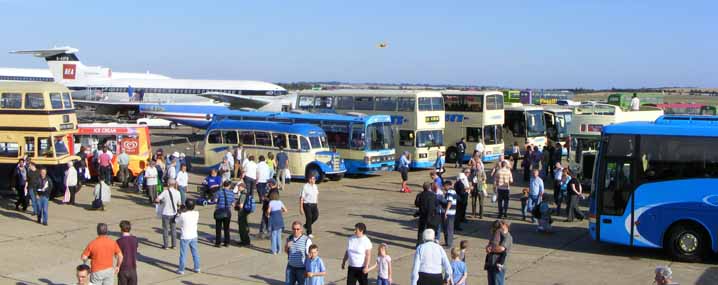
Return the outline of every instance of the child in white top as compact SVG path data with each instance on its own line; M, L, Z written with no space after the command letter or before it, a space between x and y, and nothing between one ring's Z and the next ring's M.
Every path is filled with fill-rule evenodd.
M391 258L388 254L387 250L388 246L386 243L382 243L378 248L378 256L375 265L371 266L368 270L370 271L377 267L377 285L390 285L392 282L392 271Z

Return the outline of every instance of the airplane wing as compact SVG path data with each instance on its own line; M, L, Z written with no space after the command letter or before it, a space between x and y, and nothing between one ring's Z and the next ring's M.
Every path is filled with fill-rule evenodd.
M58 47L50 49L32 50L19 50L9 52L15 54L27 54L32 55L36 57L43 57L43 58L52 56L65 53L77 53L79 49L68 47Z
M207 93L199 94L199 96L215 100L221 102L229 104L228 108L235 110L239 110L242 108L247 108L258 109L270 103L273 97L269 96L266 99L255 96L251 96L234 94L214 92L209 92Z

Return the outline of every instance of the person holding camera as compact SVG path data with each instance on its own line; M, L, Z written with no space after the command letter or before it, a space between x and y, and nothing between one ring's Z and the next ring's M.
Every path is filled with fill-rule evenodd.
M198 234L197 230L199 217L199 212L195 210L195 202L191 199L186 199L184 205L180 209L180 213L177 218L177 223L181 231L180 245L179 266L177 273L180 274L184 274L185 266L185 259L187 247L189 246L193 259L194 272L200 273L200 257L198 251Z
M155 200L155 203L159 203L161 208L161 213L163 233L163 249L167 249L167 240L168 232L171 231L171 248L175 248L176 244L177 235L175 218L177 215L178 211L177 211L181 204L180 195L179 191L176 188L176 181L172 178L168 184L169 184L168 188L163 190Z

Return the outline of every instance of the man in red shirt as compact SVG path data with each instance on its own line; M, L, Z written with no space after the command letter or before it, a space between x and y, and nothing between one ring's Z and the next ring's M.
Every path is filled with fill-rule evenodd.
M111 239L107 235L108 229L107 225L103 223L99 223L97 226L97 231L98 237L88 244L81 256L81 258L85 263L89 258L91 261L91 272L90 281L92 284L105 285L114 285L114 277L118 272L123 260L123 255L116 241ZM113 256L116 260L117 267L113 265Z

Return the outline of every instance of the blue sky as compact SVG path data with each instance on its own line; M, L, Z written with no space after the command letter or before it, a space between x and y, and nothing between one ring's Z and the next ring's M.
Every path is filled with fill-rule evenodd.
M180 78L253 79L277 82L300 81L321 81L498 85L525 88L592 88L682 86L718 87L718 21L715 17L718 5L715 1L359 1L289 0L217 1L100 1L0 0L0 20L3 25L0 44L0 67L46 67L43 61L28 56L10 55L4 51L69 45L80 49L79 58L86 64L112 67L116 71L153 72ZM381 41L389 43L386 49L375 47Z

